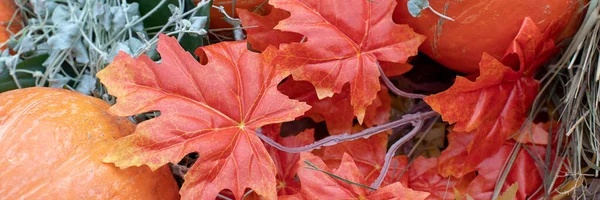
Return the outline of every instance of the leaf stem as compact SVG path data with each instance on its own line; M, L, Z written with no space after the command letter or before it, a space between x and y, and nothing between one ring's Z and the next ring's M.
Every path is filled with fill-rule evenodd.
M333 178L337 179L349 184L353 185L357 185L357 186L373 190L377 190L376 189L362 184L353 182L349 180L343 178L330 172L328 172L319 168L309 161L308 160L304 160L304 163L308 165L310 167L306 167L309 169L318 171L326 174L332 177Z
M407 134L398 140L389 148L387 154L386 152L385 159L384 166L383 166L377 179L372 183L371 188L373 188L378 189L382 183L388 172L392 159L399 148L405 143L409 140L413 138L420 131L423 126L423 120L419 120L415 123L417 124L413 123L414 128Z
M436 117L431 119L434 119L424 127L428 127L423 131L423 135L420 138L415 144L412 149L411 149L407 155L408 156L410 157L415 151L417 148L426 137L427 135L431 130L435 124L435 123L439 117L439 116Z
M371 136L386 130L403 125L408 123L412 123L419 122L424 120L439 115L434 111L428 111L428 112L404 115L401 119L394 121L381 125L369 128L362 131L354 134L350 134L346 133L345 134L329 136L311 144L300 147L287 147L277 142L265 135L261 133L260 129L256 131L256 135L264 141L270 145L282 151L290 153L295 153L306 152L318 149L324 146L331 146L342 142L355 140L362 138L367 138Z
M430 6L426 7L430 9L428 10L430 10L435 14L442 18L452 21L456 21L454 19L447 16L443 14L438 12Z
M211 7L216 9L225 16L225 21L232 25L235 29L233 29L234 38L236 41L243 40L244 40L245 37L243 33L239 28L241 27L241 20L238 18L234 18L229 15L225 10L223 6L216 6L214 5Z
M377 64L380 74L380 77L381 79L388 88L390 91L399 96L416 99L423 99L427 95L417 94L405 92L396 87L386 75L381 67L377 61L376 65Z

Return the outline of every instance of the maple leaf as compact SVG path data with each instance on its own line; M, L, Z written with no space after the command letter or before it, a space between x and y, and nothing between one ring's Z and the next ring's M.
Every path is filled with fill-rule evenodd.
M363 124L367 127L372 127L376 125L381 125L389 122L390 116L391 106L392 100L388 92L388 89L382 83L381 90L377 94L377 98L373 100L373 103L366 108Z
M431 193L427 200L433 200L454 199L455 197L454 191L465 192L468 185L475 176L465 176L460 178L452 177L444 177L438 173L437 166L440 165L445 165L448 163L438 162L438 158L425 158L420 156L414 160L409 169L409 178L410 176L408 187L414 190Z
M407 63L401 63L385 62L383 61L379 63L379 64L387 77L389 77L398 76L406 73L412 69L413 67L411 64Z
M335 178L321 171L305 167L298 168L298 176L302 184L302 196L307 199L412 199L416 200L425 199L429 194L425 192L415 191L405 187L399 182L394 183L378 189L374 191L356 184L366 184L363 177L351 156L344 154L339 168L333 171L318 157L309 153L301 153L300 163L304 165L304 161L308 161L318 168L325 171L330 172L341 178ZM355 183L353 184L340 180L342 179Z
M517 135L513 137L517 142L524 143L543 145L547 145L548 143L549 135L548 131L552 125L555 135L559 126L556 122L536 123L530 122L522 128Z
M349 86L345 86L341 93L335 94L331 97L319 99L313 86L309 82L303 81L296 81L292 79L288 79L277 87L284 94L288 95L290 98L305 102L312 107L305 115L311 117L314 121L319 122L325 120L329 133L333 135L347 133L351 133L354 116L352 107L350 103ZM369 127L386 123L389 119L391 106L391 99L385 87L382 87L373 103L367 107L363 124Z
M539 82L531 77L522 77L521 73L514 71L510 68L505 66L488 54L484 54L480 66L480 75L474 83L463 77L458 77L452 87L441 93L426 97L425 101L435 110L441 114L444 120L455 124L454 131L463 132L475 131L475 139L470 143L469 156L463 169L465 173L472 171L479 163L487 157L489 152L495 152L510 135L518 131L525 121L530 107L535 99L538 91Z
M262 16L244 9L236 9L244 27L251 27L244 30L247 32L247 40L255 50L263 51L270 45L277 47L283 43L300 42L303 37L301 34L273 29L278 23L280 21L291 16L288 12L282 9L272 8L270 13L266 16ZM270 6L268 3L263 6Z
M473 82L463 77L457 77L453 86L444 92L429 96L424 99L434 110L441 114L444 121L454 124L454 131L463 132L475 131L475 137L468 147L469 155L463 168L464 173L473 171L478 164L486 158L489 152L496 152L510 135L516 133L522 126L527 118L528 112L538 92L539 82L532 77L534 71L557 50L551 39L544 38L544 34L539 32L536 26L530 19L526 17L519 32L502 60L510 65L515 63L512 58L516 57L518 71L515 71L486 53L483 54L480 64L480 76Z
M439 165L438 166L438 172L444 177L452 176L457 177L462 177L464 172L463 169L469 154L467 150L468 144L475 138L475 132L459 132L453 131L447 135L448 141L448 147L443 151L439 157L439 163L444 163ZM531 144L544 145L548 144L548 131L552 123L548 122L549 123L543 123L526 125L518 134L513 137L517 142L525 144ZM559 126L553 122L552 126Z
M300 190L300 183L294 179L299 166L298 162L300 158L300 155L296 153L290 153L279 150L269 145L265 145L267 150L271 156L277 168L277 191L278 196L287 195L292 195L298 193ZM275 125L267 125L262 128L264 134L272 138L277 142L288 147L297 147L310 144L314 142L314 129L308 129L295 136L281 137L280 134L280 130L281 124L277 124Z
M444 177L454 176L455 177L462 177L464 173L463 169L465 163L468 156L467 148L468 144L472 141L475 135L474 132L459 132L453 131L447 135L448 141L448 147L442 151L440 156L438 158L440 163L444 163L439 165L438 166L438 172Z
M552 38L555 37L557 26L564 25L556 21L552 22L548 27L545 32L540 32L535 23L530 18L526 17L524 20L520 30L514 40L510 44L505 54L501 60L504 64L513 68L521 70L523 76L533 76L536 70L558 52L558 47L557 49Z
M360 139L341 143L331 146L323 147L319 156L330 168L338 168L342 162L343 155L347 154L354 159L359 170L364 177L367 183L373 183L379 176L385 161L385 155L387 151L388 134L377 134L365 139ZM381 185L384 186L398 181L404 185L408 185L408 173L404 171L408 163L408 158L405 156L395 156L392 160L388 171Z
M350 87L350 96L353 112L360 124L363 121L367 106L372 103L381 87L378 79L380 75L377 65L377 61L385 61L397 63L405 63L409 57L417 54L418 46L425 40L424 36L414 33L412 29L406 25L399 25L394 23L391 16L396 4L395 0L368 1L362 0L332 0L328 1L312 0L271 0L270 2L274 7L289 11L291 16L279 22L274 29L298 33L307 37L306 42L280 45L280 56L276 62L286 68L290 69L295 80L304 80L313 83L319 99L333 96L333 94L342 92L344 85L348 83Z
M275 166L261 141L255 134L255 130L264 125L292 120L301 115L310 107L304 103L291 100L276 89L277 84L287 75L278 70L270 63L275 53L276 49L267 49L262 55L248 51L245 42L225 42L203 47L196 53L204 53L209 63L202 65L180 47L176 39L160 35L157 51L161 54L162 64L157 64L144 55L134 60L125 53L120 53L112 64L97 74L110 93L117 97L117 103L109 109L110 113L120 116L128 116L153 111L160 111L160 116L140 123L133 134L118 140L111 152L104 160L122 168L133 166L147 165L151 168L155 169L169 162L176 163L188 153L198 152L200 157L187 173L181 193L184 198L205 199L215 198L222 189L230 189L237 199L241 199L246 188L250 188L266 199L276 198Z
M512 183L518 183L517 199L523 199L535 193L542 183L542 166L537 165L530 152L539 159L544 158L546 150L544 146L525 145L528 150L523 148L519 151L517 157L508 174L502 190L506 190ZM508 141L502 145L500 149L481 162L475 169L478 175L469 184L466 190L461 192L468 194L476 199L490 199L498 177L502 173L502 168L509 158L510 153L513 149L514 142ZM449 146L442 153L438 161L438 170L443 177L451 176L466 178L462 174L465 160L467 159L467 145L474 137L474 132L453 132L448 135ZM412 163L418 166L423 166L423 164ZM562 182L559 179L557 183Z
M513 183L518 183L518 188L515 200L516 199L537 199L530 196L535 194L543 182L542 171L541 167L537 165L535 161L526 149L521 149L518 153L517 157L508 173L507 177L502 186L502 191L507 190ZM483 161L477 168L478 175L469 185L466 192L475 199L491 199L498 177L502 173L503 163L506 163L510 156L514 143L505 143L496 153ZM543 158L546 151L545 147L537 146L528 146L529 151L533 152L535 156Z
M516 196L518 189L518 183L513 183L506 191L505 190L503 194L498 197L498 200L512 200L516 198Z

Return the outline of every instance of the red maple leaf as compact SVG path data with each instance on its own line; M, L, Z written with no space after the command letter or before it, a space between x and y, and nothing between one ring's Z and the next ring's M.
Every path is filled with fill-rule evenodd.
M558 48L555 45L553 39L557 33L557 27L565 26L564 19L552 22L548 27L545 32L540 32L535 23L529 18L525 18L520 30L515 38L511 43L502 59L501 58L502 63L515 69L519 69L523 76L532 76L538 68L549 60L554 55L558 52Z
M277 168L277 191L278 196L287 195L292 195L298 193L300 190L300 183L295 178L296 173L299 166L298 162L300 158L300 154L296 153L290 153L279 150L269 145L265 145L267 150L271 156ZM302 132L295 136L281 137L280 134L280 130L281 124L269 125L262 128L264 134L270 137L275 141L287 147L297 147L310 144L314 142L314 129L309 129Z
M548 130L553 130L555 136L558 132L557 128L558 130L559 124L553 120L552 122L540 123L536 123L530 122L521 129L518 134L516 134L513 138L518 142L526 144L530 144L547 145L549 140L549 134Z
M490 152L496 152L510 135L515 134L522 126L527 118L529 110L538 92L539 82L532 77L534 71L554 53L556 49L551 39L545 37L530 19L526 18L517 36L502 60L510 66L514 65L519 71L515 71L486 53L482 57L480 64L480 75L474 82L462 77L457 77L453 86L444 92L429 96L424 99L433 109L441 114L443 119L451 124L455 124L454 131L463 132L475 131L475 139L469 145L468 149L469 155L463 168L464 173L473 171L478 164L486 158ZM518 59L514 60L515 54Z
M406 25L398 25L393 22L391 16L396 4L395 0L368 1L362 0L331 0L327 1L313 0L271 0L270 2L274 7L289 11L292 16L279 22L274 28L284 31L295 32L306 36L306 42L280 45L280 56L276 62L282 66L290 69L295 80L304 80L313 84L319 99L330 97L335 93L341 93L345 84L350 84L350 97L354 115L362 123L367 107L372 103L381 87L378 79L380 75L377 65L377 61L386 61L398 63L405 63L409 57L417 54L418 46L425 40L424 36L414 33L412 29Z
M319 122L325 120L329 133L333 135L347 133L351 133L353 125L354 116L352 107L350 103L349 86L345 86L341 93L335 94L331 97L319 99L313 86L309 82L303 81L296 81L290 78L278 86L278 89L284 94L288 95L290 98L305 102L312 107L305 115L311 117L314 121ZM388 122L389 120L391 105L391 99L385 87L382 87L373 103L367 107L365 115L364 124L368 127L370 127Z
M517 191L516 199L522 200L529 199L539 199L532 197L535 193L540 194L544 192L537 191L543 182L542 172L542 168L538 166L530 153L531 151L537 158L544 158L546 150L546 148L541 146L527 146L528 150L523 148L519 151L516 159L511 167L505 180L502 186L502 192L509 188L514 182L518 183L519 188ZM478 176L474 178L468 187L466 193L475 199L491 199L498 177L503 172L502 168L510 157L510 153L514 148L514 143L507 142L493 155L484 160L477 168Z
M531 145L525 145L519 150L515 161L509 170L507 177L502 187L502 191L506 190L509 186L518 181L519 188L517 194L517 199L531 198L532 195L536 194L540 195L544 192L537 191L543 182L542 179L542 172L551 169L545 169L539 164L544 162L535 162L534 157L543 161L547 146ZM497 181L498 176L502 173L503 166L507 163L511 152L514 148L515 142L511 140L504 143L498 151L490 155L475 168L478 174L469 184L466 190L462 191L477 199L490 199ZM467 158L467 145L474 137L474 132L463 133L459 132L453 132L448 135L449 146L441 154L438 161L438 170L443 177L452 177L451 175L464 178L469 175L462 176L464 163ZM563 180L556 180L559 183ZM411 187L416 190L419 189ZM422 165L416 165L421 167Z
M417 157L412 163L409 170L409 178L410 176L408 187L414 190L427 192L431 195L426 199L431 200L455 199L454 192L456 190L460 192L464 192L474 176L465 176L460 178L452 177L444 177L438 173L437 166L440 165L446 165L449 163L438 162L438 158L431 158Z
M321 171L306 167L299 168L298 175L302 184L301 196L306 199L400 199L412 199L416 200L425 199L429 194L425 192L415 191L405 187L399 182L394 183L378 189L374 191L370 189L363 187L366 183L363 176L359 170L351 156L344 154L342 160L338 169L332 171L320 158L309 153L301 153L300 165L305 166L304 161L308 161L318 168L325 171L333 173L340 178L335 178ZM342 179L356 184L352 184L341 180ZM355 185L362 184L363 186Z
M383 61L379 63L379 64L387 77L398 76L408 72L409 71L414 67L411 64L407 63L399 63L387 62Z
M468 156L467 147L471 142L475 136L474 132L452 132L447 135L448 141L448 147L442 151L440 156L438 158L440 165L438 165L438 173L444 177L454 176L455 177L462 177L464 172L463 171L464 165Z
M310 108L306 104L293 100L277 91L276 85L287 75L276 69L271 63L276 49L267 49L262 55L247 50L245 42L225 42L203 47L196 53L204 53L209 63L202 65L180 47L176 39L160 35L158 48L163 63L157 64L144 55L134 60L121 52L112 64L97 74L108 89L109 93L117 97L117 104L111 107L109 112L119 116L128 116L153 111L160 111L160 116L141 123L137 126L135 133L119 140L104 161L113 163L122 168L133 166L147 165L151 168L155 169L169 162L176 163L188 153L197 152L201 155L185 176L186 180L180 192L184 198L205 199L215 198L222 189L230 189L237 199L241 199L246 188L250 188L266 199L276 199L276 168L260 139L255 134L255 130L264 125L288 121L300 116Z
M303 36L297 33L284 31L273 29L280 21L291 16L288 12L284 10L275 8L270 8L271 12L267 16L262 16L244 9L236 9L244 27L250 27L244 30L247 32L247 40L255 50L263 51L270 45L277 47L283 43L299 42L302 40ZM265 4L264 7L272 7L268 4Z
M468 157L468 153L467 149L469 142L470 144L476 134L473 132L458 132L454 131L447 135L449 145L441 154L438 159L439 159L438 172L444 177L452 176L457 177L462 177L464 165ZM557 127L558 126L554 121L551 125L549 121L548 123L543 123L526 125L518 134L513 137L517 143L544 145L548 144L548 131L551 126Z
M346 154L353 158L359 170L364 177L367 183L373 183L379 176L385 161L385 156L387 148L388 138L388 134L379 133L366 139L360 139L341 143L331 146L323 147L319 157L331 168L338 168L342 162L343 155ZM384 186L398 181L404 185L408 185L408 173L405 169L408 163L408 158L405 156L395 156L391 162L390 167L381 185Z

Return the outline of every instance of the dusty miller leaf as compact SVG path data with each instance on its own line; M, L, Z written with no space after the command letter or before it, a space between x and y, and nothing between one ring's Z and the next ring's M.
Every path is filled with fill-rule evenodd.
M119 52L123 52L129 54L127 55L132 55L132 53L128 45L124 43L120 42L117 42L116 46L112 49L108 56L107 60L108 62L112 62L116 56L117 56Z
M88 73L90 72L86 72L86 73L82 75L76 88L76 91L87 95L91 94L92 90L94 90L96 87L96 80L93 76Z
M52 23L56 24L60 24L68 21L70 17L70 14L69 9L67 6L63 5L59 5L53 10L51 18L50 17Z
M87 49L82 40L77 40L75 43L75 44L71 50L72 55L75 57L75 61L78 63L82 64L86 64L90 62Z
M64 76L60 74L56 74L52 77L54 78L49 79L48 81L50 85L50 87L55 88L63 88L70 80L69 78Z
M62 24L60 24L58 29L57 30L54 35L53 35L48 39L48 43L51 50L64 50L69 48L76 42L79 31L79 24L73 21L71 22L66 22Z
M418 17L420 16L422 11L430 7L428 0L410 0L407 2L407 6L410 14L414 17Z

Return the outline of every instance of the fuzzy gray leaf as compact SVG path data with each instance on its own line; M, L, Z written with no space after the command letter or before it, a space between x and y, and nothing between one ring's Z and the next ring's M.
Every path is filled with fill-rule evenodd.
M69 78L59 74L55 74L53 78L49 79L48 81L50 85L50 87L55 88L63 88L70 80Z
M82 75L76 88L76 91L88 95L90 95L92 91L96 88L96 79L91 75L87 72L86 73Z
M76 62L82 64L88 64L90 61L88 54L88 52L82 41L83 40L80 40L76 41L75 45L71 50Z
M130 49L128 45L120 42L118 42L116 46L113 47L111 51L108 55L107 61L109 62L109 63L113 61L114 59L118 54L118 53L122 51L130 55L132 55L131 49Z
M65 22L67 23L60 24L58 30L48 39L48 43L51 49L54 50L64 50L70 48L79 37L78 36L79 31L79 27L78 23L74 22Z
M429 8L430 5L429 4L428 0L409 0L407 3L408 10L410 14L414 17L418 17L420 16L422 11L425 9Z

